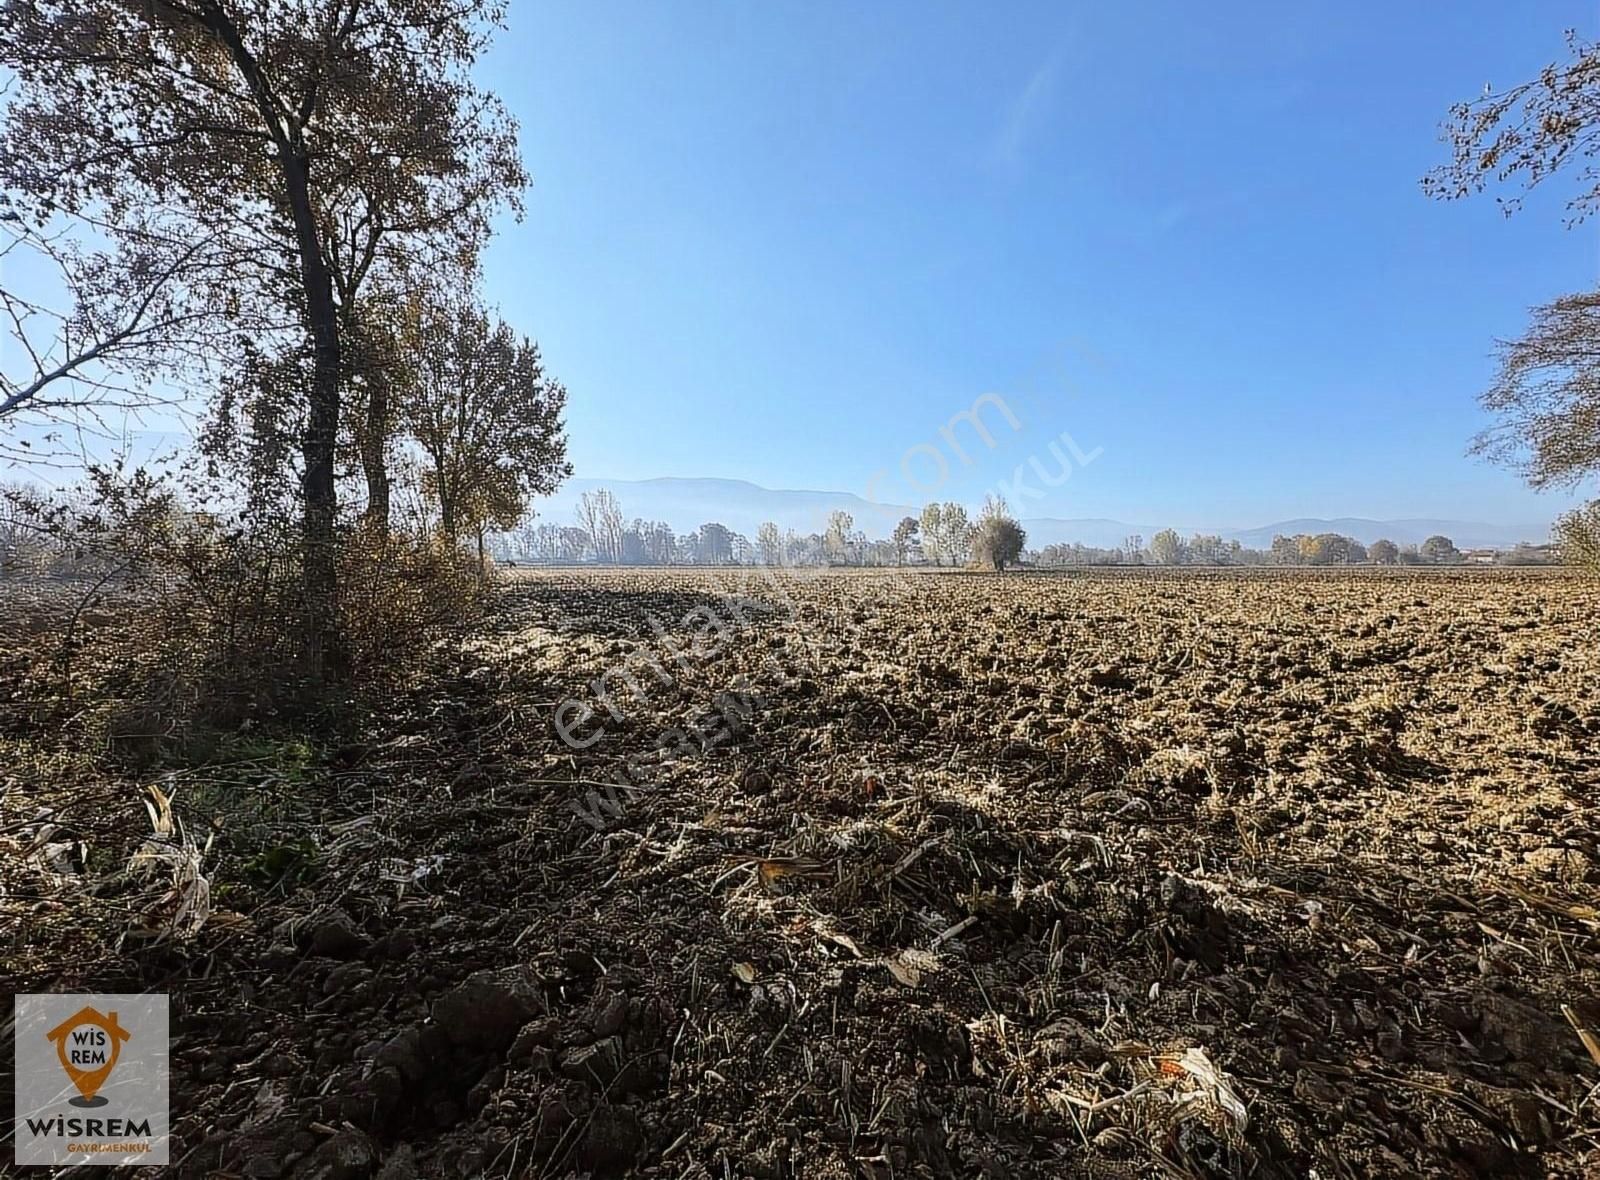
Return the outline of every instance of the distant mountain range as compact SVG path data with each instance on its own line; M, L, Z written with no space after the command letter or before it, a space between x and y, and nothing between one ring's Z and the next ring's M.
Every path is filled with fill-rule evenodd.
M830 512L840 509L851 514L857 527L871 536L886 536L904 515L916 515L919 510L907 505L876 505L852 493L805 490L774 490L746 481L733 479L668 477L642 480L569 479L554 495L535 504L540 517L562 524L574 523L578 501L583 492L601 488L609 489L618 497L626 519L664 520L681 533L713 520L753 540L761 523L769 520L801 533L824 532Z
M876 504L849 492L771 489L744 480L666 477L642 480L573 479L536 505L540 518L561 524L574 523L578 500L584 492L605 487L618 497L626 517L666 521L676 530L683 533L714 520L752 539L764 520L801 533L822 532L832 510L850 512L856 527L874 537L886 537L900 517L918 514L919 508L901 504ZM1548 540L1549 524L1501 525L1467 521L1431 519L1300 518L1249 528L1211 527L1179 530L1182 534L1208 533L1257 549L1269 548L1273 536L1330 532L1350 536L1366 544L1385 537L1399 544L1416 544L1435 534L1447 535L1461 548L1508 548L1521 541L1539 543ZM1106 548L1118 546L1132 533L1148 539L1164 525L1103 519L1023 518L1030 549L1054 543L1075 543Z

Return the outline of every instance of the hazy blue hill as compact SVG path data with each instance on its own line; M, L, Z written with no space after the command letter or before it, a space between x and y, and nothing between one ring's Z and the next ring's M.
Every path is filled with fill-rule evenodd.
M874 536L886 535L900 518L916 511L907 505L875 505L852 493L797 489L772 489L735 479L666 477L642 480L573 479L536 507L542 518L564 524L573 523L578 499L586 490L608 488L619 498L625 517L665 520L681 533L708 521L717 521L753 539L760 524L769 520L802 533L822 532L830 512L840 509L851 514L857 527Z
M918 514L919 508L901 504L875 505L855 493L804 489L771 489L741 479L664 477L641 480L574 479L537 505L540 518L560 524L574 524L578 499L585 491L605 487L618 496L626 517L665 520L681 533L715 520L753 539L761 523L768 520L801 533L823 532L830 511L850 512L856 527L875 537L887 536L901 516ZM1497 525L1478 522L1411 518L1385 521L1360 518L1299 518L1246 529L1211 527L1178 531L1212 533L1256 549L1267 549L1274 535L1335 532L1369 544L1382 536L1401 544L1415 544L1434 534L1449 536L1459 547L1509 547L1519 541L1542 542L1548 539L1549 524ZM1162 524L1132 523L1106 518L1032 518L1022 519L1032 549L1055 543L1075 543L1104 548L1117 547L1132 533L1149 539Z
M1021 521L1028 538L1028 547L1035 549L1051 544L1070 544L1075 543L1097 548L1119 548L1130 535L1138 534L1146 540L1162 526L1124 522L1103 518L1065 519L1049 518L1029 518Z

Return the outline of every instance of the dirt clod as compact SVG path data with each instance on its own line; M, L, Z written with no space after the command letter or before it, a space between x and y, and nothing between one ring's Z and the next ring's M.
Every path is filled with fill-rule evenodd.
M479 971L440 998L434 1005L432 1018L453 1044L468 1050L503 1053L521 1028L544 1009L544 997L538 978L524 966Z
M366 950L368 943L366 936L360 932L349 915L340 910L333 910L319 918L312 926L307 941L307 947L310 954L337 959L353 959L358 957Z
M633 1162L643 1148L646 1136L637 1114L631 1107L604 1104L595 1108L590 1114L588 1127L584 1135L578 1161L581 1167L601 1175L617 1174Z
M371 1141L360 1131L346 1130L336 1134L321 1145L296 1175L301 1180L368 1180L376 1163Z
M389 1153L377 1174L376 1180L419 1180L420 1175L412 1148L407 1144L402 1143Z

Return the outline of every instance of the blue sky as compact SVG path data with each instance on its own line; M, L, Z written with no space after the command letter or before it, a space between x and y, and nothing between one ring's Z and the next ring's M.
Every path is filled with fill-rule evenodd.
M1425 199L1418 178L1445 157L1437 127L1452 102L1523 80L1565 53L1563 29L1598 34L1593 4L1039 5L517 2L482 75L521 119L524 156L535 180L521 224L507 223L487 256L489 295L516 326L535 337L570 392L571 455L581 476L713 475L914 500L899 465L920 444L944 450L951 472L938 497L976 500L1032 457L1065 432L1094 458L1024 513L1239 526L1299 515L1444 516L1506 523L1545 520L1564 505L1463 454L1482 419L1473 399L1492 372L1491 341L1521 331L1528 306L1596 282L1595 228L1565 228L1563 188L1537 193L1509 220L1489 196L1448 205ZM1006 398L1022 429L996 419L996 446L969 445L967 466L940 440L939 427L991 390ZM921 451L908 469L932 484L933 458Z

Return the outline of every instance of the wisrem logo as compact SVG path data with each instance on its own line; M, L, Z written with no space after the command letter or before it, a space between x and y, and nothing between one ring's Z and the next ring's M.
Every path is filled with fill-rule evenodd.
M168 1093L168 997L148 994L89 995L57 994L16 996L14 1161L19 1165L158 1165L170 1162Z
M152 1134L149 1119L139 1120L80 1118L76 1117L68 1118L59 1115L52 1119L25 1118L25 1122L30 1133L34 1135L76 1136L85 1135L117 1138L148 1137Z

